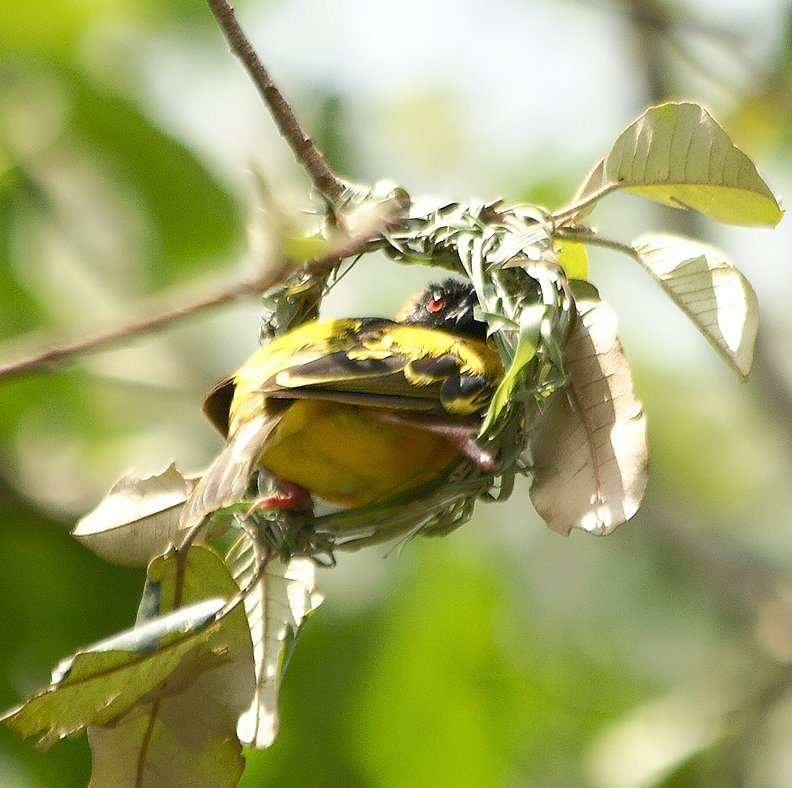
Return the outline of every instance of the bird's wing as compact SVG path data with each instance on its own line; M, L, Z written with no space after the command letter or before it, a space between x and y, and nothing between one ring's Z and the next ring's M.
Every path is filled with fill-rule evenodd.
M262 411L256 416L243 422L230 437L224 449L216 458L201 478L183 507L180 517L180 523L183 528L188 528L198 524L208 514L242 500L246 495L249 482L265 441L279 420L279 414Z
M389 321L371 321L347 338L346 345L318 355L310 348L306 358L299 352L292 355L288 362L256 383L255 390L266 398L319 398L367 406L441 414L470 415L482 409L501 374L500 360L495 352L482 342L419 326L405 326Z

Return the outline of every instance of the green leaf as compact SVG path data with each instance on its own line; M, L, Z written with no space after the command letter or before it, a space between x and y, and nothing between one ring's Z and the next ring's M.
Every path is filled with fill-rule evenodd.
M0 717L18 735L24 737L40 733L39 748L46 749L59 739L76 732L91 724L109 723L140 702L142 697L163 691L165 681L178 669L183 675L197 674L217 664L217 658L196 648L207 642L213 633L210 627L168 637L156 652L84 650L74 656L64 677L57 671L53 676L54 682L44 691Z
M179 635L199 630L205 627L224 605L226 600L220 598L214 598L185 607L181 607L166 615L152 617L141 623L140 616L134 628L110 637L83 650L86 653L121 651L140 653L153 652L159 647L166 636L175 634ZM75 657L70 657L60 662L53 672L53 683L60 683L69 673L73 666Z
M132 474L122 477L98 506L78 522L71 533L75 538L102 558L113 563L129 566L144 566L155 556L164 552L173 542L179 530L179 517L182 506L194 485L194 480L187 480L172 463L163 473L142 479Z
M523 379L525 370L529 363L535 358L540 341L542 324L546 316L547 308L543 303L524 307L520 314L519 336L512 361L494 393L485 417L480 428L479 435L483 435L491 429L510 399L515 389Z
M775 226L784 214L777 200L759 174L750 158L735 146L724 130L703 107L692 103L667 103L650 108L621 133L607 157L596 166L577 196L575 203L581 203L609 190L620 188L678 209L694 209L719 222L749 226ZM590 205L574 213L579 220L591 209Z
M287 563L272 558L266 565L262 577L245 599L245 608L252 637L256 677L256 687L252 702L239 719L237 734L243 743L260 749L271 745L278 733L278 697L280 685L292 651L306 617L321 604L323 598L316 587L314 562L307 559L294 559ZM249 537L244 533L235 552L234 573L241 588L250 580L260 559Z
M718 249L692 240L671 235L642 235L632 244L640 262L710 342L731 367L744 379L752 365L755 340L758 328L758 303L755 293L746 279Z
M78 653L54 673L51 687L1 717L19 736L40 735L39 746L45 747L88 726L104 726L93 737L96 785L143 785L156 773L159 785L184 784L172 768L197 746L202 752L216 750L223 756L216 771L225 775L241 773L240 747L234 736L236 720L252 696L253 678L252 651L245 617L241 605L219 620L214 620L214 611L238 590L219 555L200 546L191 548L182 571L175 553L156 559L149 568L149 582L158 589L160 618ZM197 774L191 785L234 785L227 776L224 781L205 782ZM176 598L187 605L170 616Z
M579 318L564 349L564 358L570 378L568 388L557 391L550 397L546 408L537 419L528 441L533 459L531 497L536 510L553 530L566 534L574 527L599 535L606 535L633 515L641 502L647 481L646 421L640 404L634 396L630 371L616 335L617 320L613 311L599 300L593 287L586 287L593 294L577 300Z
M92 787L155 785L165 788L188 785L203 788L233 788L245 767L235 729L239 715L248 706L253 690L253 665L250 638L243 608L239 605L209 629L209 639L199 651L212 658L203 670L177 668L168 678L165 690L151 697L146 697L119 720L109 725L88 727L88 736L93 756ZM229 598L237 593L238 588L220 557L207 547L195 546L189 552L181 594L183 602L209 594ZM160 597L159 613L171 609L178 595L179 564L172 556L157 558L150 567L146 601Z

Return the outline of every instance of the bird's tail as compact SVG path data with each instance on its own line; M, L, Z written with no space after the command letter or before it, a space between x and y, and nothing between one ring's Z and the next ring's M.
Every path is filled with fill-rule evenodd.
M231 437L223 450L212 463L196 485L183 507L180 517L180 528L189 528L200 523L206 515L244 499L253 472L265 441L274 425L273 419L263 414L240 425Z

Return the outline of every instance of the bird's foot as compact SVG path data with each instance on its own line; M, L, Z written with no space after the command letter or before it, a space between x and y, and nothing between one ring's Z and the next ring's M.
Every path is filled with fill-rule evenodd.
M274 490L262 495L255 499L247 511L245 517L249 517L256 511L283 510L313 514L313 502L309 493L305 488L282 479L278 479Z

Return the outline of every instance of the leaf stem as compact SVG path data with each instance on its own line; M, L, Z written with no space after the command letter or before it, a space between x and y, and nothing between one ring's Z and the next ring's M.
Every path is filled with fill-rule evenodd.
M602 187L589 196L582 200L558 211L552 215L557 228L575 217L574 216L597 203L601 199L617 189L621 188L622 183L616 182Z
M630 245L610 239L601 237L595 234L588 228L580 228L563 227L555 229L554 236L559 238L578 241L587 244L598 246L622 253L630 257L645 267L637 251Z
M227 0L207 0L208 5L227 41L232 52L243 64L256 85L278 128L299 163L305 168L317 190L335 205L347 186L330 168L326 160L300 122L286 99L273 81L236 19L233 8Z
M175 550L181 560L185 560L187 552L192 545L200 531L208 525L211 515L206 515L202 520L189 529L180 543L175 548ZM176 593L180 593L179 588ZM174 605L176 608L178 605Z

